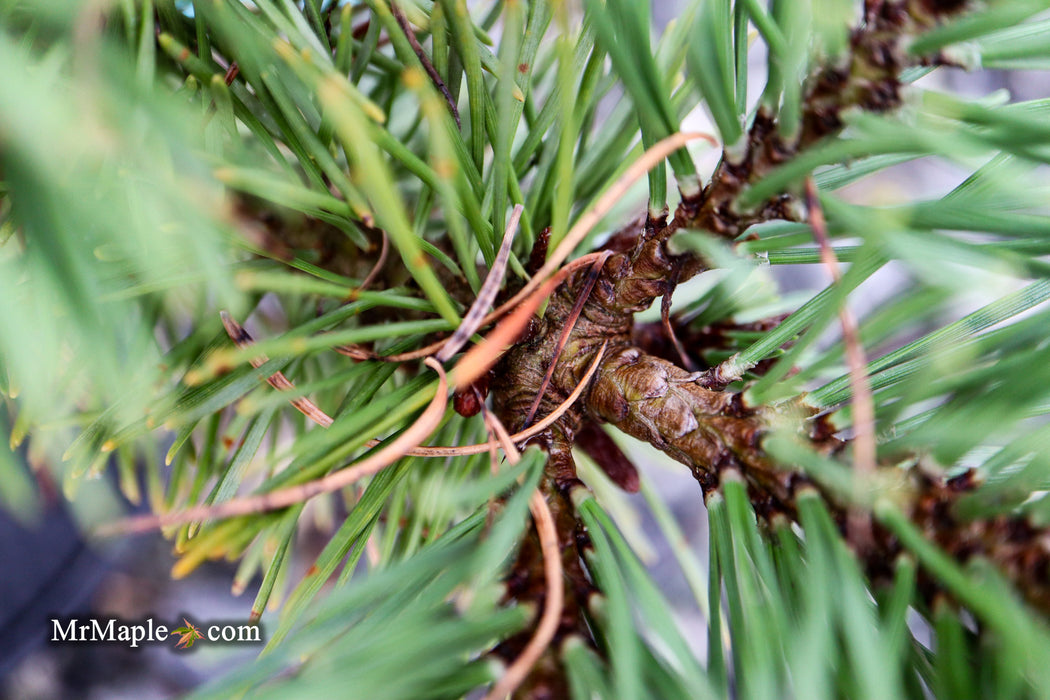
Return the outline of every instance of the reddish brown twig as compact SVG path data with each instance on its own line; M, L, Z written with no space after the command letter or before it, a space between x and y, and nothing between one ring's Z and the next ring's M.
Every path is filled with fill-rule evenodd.
M546 590L543 612L533 635L526 647L486 696L486 700L496 700L508 696L522 683L553 640L557 631L564 604L564 586L557 534L552 514L542 493L537 488L530 497L529 506L538 533L543 559Z
M225 329L232 340L240 349L247 349L255 342L248 332L225 311L221 311L220 315ZM322 427L329 427L334 420L309 399L304 397L289 399L294 407ZM265 380L274 388L280 391L293 391L296 386L279 370ZM253 367L258 368L268 361L268 357L264 355L259 355L248 360Z
M363 347L347 345L335 346L334 351L357 360L377 360L389 362L404 362L419 359L433 355L450 342L448 337L416 350L393 355L380 355ZM591 264L602 253L591 253L580 257L568 263L558 271L553 282L552 288L556 286L575 270ZM505 302L497 309L485 316L480 326L482 327L498 320L515 308ZM542 295L536 305L542 304Z
M96 534L103 536L141 532L161 527L208 519L220 519L283 508L325 493L333 492L380 471L404 455L433 432L440 422L447 404L448 384L444 370L436 360L428 358L425 363L439 375L438 387L430 403L417 420L396 438L353 465L313 481L265 493L241 497L215 505L204 505L166 514L138 516L115 522L99 529Z
M580 382L565 401L535 425L512 436L513 441L519 443L538 434L560 418L579 398L596 371L604 351L603 345ZM406 456L439 457L458 456L482 453L487 448L487 444L478 444L455 447L417 447L406 452ZM304 397L289 400L294 407L323 427L328 427L333 423L333 419L311 401ZM221 312L224 325L231 338L242 349L250 348L254 341L244 328L225 312ZM296 386L282 373L278 372L268 377L267 382L276 389L284 391L294 391ZM268 361L264 354L248 360L256 368ZM377 440L369 440L365 446L374 447L381 443Z
M453 384L458 388L469 386L492 367L502 354L516 342L527 326L530 319L540 306L560 284L564 275L560 275L551 279L529 296L510 314L497 325L482 342L476 345L463 356L453 369Z
M456 123L457 127L461 127L460 117L456 103L442 78L423 49L409 23L407 18L395 2L390 2L389 6L392 14L405 35L418 59L435 86L443 96Z
M346 302L353 302L361 292L367 290L379 275L386 262L389 250L389 237L385 230L380 230L381 236L381 244L380 253L378 258L366 276L358 286L346 297Z
M549 646L558 629L564 604L564 584L558 535L553 516L541 490L536 488L530 496L529 505L540 543L546 587L543 610L532 636L526 646L485 696L485 700L498 700L512 694L521 684ZM521 456L503 424L496 416L486 412L486 419L490 424L492 432L503 447L508 461L513 465L520 462Z
M605 261L613 254L609 251L605 251L601 256L594 261L578 293L577 299L566 320L556 347L554 358L551 362L526 415L522 428L528 428L534 418L555 370L562 352L571 334L573 328L597 280Z
M844 300L839 312L852 392L851 404L853 413L854 436L853 440L854 462L859 484L876 472L877 465L874 402L867 374L867 361L860 338L856 320ZM804 185L810 225L820 250L821 259L837 285L842 277L838 261L828 237L826 223L814 179L809 177ZM856 547L866 549L872 546L873 535L871 519L862 509L851 508L848 518L848 534Z
M668 281L668 287L661 299L661 322L663 330L667 338L672 344L684 368L690 371L694 371L696 367L677 335L673 326L670 315L673 293L677 285L679 270L679 266L675 265Z
M583 377L566 399L557 406L546 416L535 424L510 436L511 442L519 444L541 433L561 418L580 398L583 393L589 388L590 382L598 369L605 352L607 343L601 346L595 356ZM418 447L412 449L406 454L411 456L434 457L460 456L484 453L489 447L488 442L479 444L451 447L436 446ZM370 441L365 445L372 446L377 445L380 441Z

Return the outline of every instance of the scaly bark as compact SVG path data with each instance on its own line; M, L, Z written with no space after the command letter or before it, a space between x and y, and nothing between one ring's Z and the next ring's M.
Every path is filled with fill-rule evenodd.
M631 342L633 313L649 306L669 285L665 276L677 264L656 228L649 224L640 231L635 250L614 254L606 263L560 357L554 358L558 337L578 296L585 272L579 272L557 291L531 336L507 353L495 372L506 380L494 385L494 406L502 421L516 432L548 367L557 360L551 384L541 403L541 416L563 401L580 380L602 343L608 343L604 359L583 401L538 438L550 451L548 494L565 493L577 483L570 449L585 423L606 423L661 450L690 468L706 494L713 491L728 470L741 475L747 482L752 501L761 517L795 517L795 498L801 486L819 489L840 523L848 505L839 494L821 488L801 472L776 463L763 448L764 436L788 423L817 450L832 455L846 448L802 401L779 407L746 405L741 393L725 391L714 369L690 373L664 359L646 353ZM1050 614L1050 533L1035 528L1022 518L1002 516L991 520L967 521L955 515L954 504L977 485L972 478L947 480L919 469L898 476L898 466L884 467L897 484L897 502L926 536L962 563L978 555L994 562L1032 604ZM857 553L875 581L889 573L900 546L886 531L877 530L874 545Z
M565 542L578 536L580 527L566 507L566 495L578 483L570 450L580 435L605 422L661 450L690 468L707 495L729 474L744 477L756 512L765 519L796 516L795 500L801 488L818 488L843 530L848 503L801 472L775 463L762 444L772 428L792 424L798 436L823 454L835 454L847 447L801 401L784 407L747 406L740 393L724 391L734 377L720 377L717 368L691 373L670 362L672 344L655 338L650 328L635 334L633 316L707 266L699 257L672 255L666 243L681 228L698 228L732 240L756 222L802 216L788 191L746 210L738 206L739 195L752 183L823 138L835 136L843 127L842 113L852 107L880 113L900 105L900 71L910 65L943 63L943 56L910 57L904 49L904 40L967 8L968 3L955 0L866 1L864 23L852 32L848 56L840 66L824 66L806 82L799 132L786 137L769 111L762 109L755 116L742 150L724 155L709 184L698 197L682 201L671 221L638 221L617 232L603 247L611 252L577 320L571 317L587 271L579 271L554 292L544 315L496 367L492 402L501 420L514 431L520 429L549 367L554 366L552 381L541 400L539 416L549 412L569 395L604 342L605 357L584 399L536 439L550 452L544 488L549 501L561 504L559 523ZM976 486L971 473L951 480L915 468L907 472L886 465L880 476L898 481L897 502L924 534L961 563L980 556L992 561L1032 605L1050 614L1050 532L1035 528L1022 518L1005 516L969 522L956 514L955 504ZM900 545L886 530L875 526L874 539L856 552L874 583L890 576ZM556 687L557 643L539 665L534 678L518 694L522 697L545 697ZM512 569L511 581L536 581L542 564L535 547L525 546ZM572 631L586 633L585 607L579 599L567 611L558 640ZM511 586L509 599L536 600L538 594ZM557 354L558 340L567 325L574 323L565 350ZM926 579L922 588L929 599L938 593L933 581ZM689 356L699 357L704 348L686 347ZM567 566L575 554L565 548ZM514 649L514 638L500 648ZM694 334L692 341L709 342Z
M585 530L576 518L569 494L554 487L548 476L540 486L545 491L558 534L563 569L566 580L566 593L559 625L550 645L521 687L516 692L516 696L544 700L553 700L570 697L568 681L560 665L558 653L562 644L567 638L574 636L587 640L591 639L585 616L592 594L597 592L583 566L583 556L590 543ZM546 586L541 547L535 532L531 534L523 541L511 574L507 579L505 599L529 605L538 612L543 609L546 601ZM518 634L504 641L492 652L509 664L520 655L532 634Z

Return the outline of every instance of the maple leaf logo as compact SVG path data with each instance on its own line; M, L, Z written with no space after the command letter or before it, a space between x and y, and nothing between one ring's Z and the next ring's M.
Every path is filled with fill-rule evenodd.
M179 635L180 639L176 644L176 648L190 649L197 640L203 639L203 635L197 627L184 618L184 626L173 630L169 636Z

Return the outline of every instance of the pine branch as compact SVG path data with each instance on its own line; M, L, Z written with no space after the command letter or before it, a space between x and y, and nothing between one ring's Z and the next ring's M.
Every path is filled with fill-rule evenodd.
M671 222L650 218L624 226L603 248L612 253L593 287L579 272L554 294L542 319L530 336L505 355L496 374L509 380L494 386L494 406L503 421L518 430L522 416L559 402L576 383L599 343L610 344L586 400L539 438L550 454L545 484L552 499L578 485L570 446L594 423L606 423L657 448L691 468L708 498L726 481L742 477L754 509L765 521L798 520L798 495L816 488L830 505L832 516L843 535L851 508L871 508L876 499L891 502L926 537L962 564L976 558L993 562L1032 605L1050 614L1050 530L1035 528L1021 515L969 521L957 515L957 503L978 486L970 473L949 479L918 467L918 460L902 475L895 463L882 463L877 473L859 485L816 480L770 453L765 442L774 432L791 434L822 459L840 455L848 446L801 400L780 407L747 405L742 393L724 391L755 364L719 366L703 372L689 372L633 346L633 315L708 266L698 255L670 255L667 244L679 229L695 228L733 239L756 223L778 219L797 220L801 214L787 191L758 197L749 188L803 152L840 133L850 108L878 114L900 106L901 72L909 66L945 63L944 56L910 56L906 48L910 37L925 32L966 9L966 3L932 4L917 1L902 3L870 3L866 9L865 22L852 33L846 68L824 66L807 81L800 125L795 134L785 135L768 104L758 108L744 146L727 149L708 186L696 197L684 197ZM894 563L904 549L894 533L879 524L871 537L851 543L874 585L892 581ZM943 592L930 576L922 587L928 603ZM576 526L565 520L563 538Z
M929 3L924 0L909 0L905 2L875 2L867 4L864 21L850 36L848 56L838 61L845 65L823 65L806 81L800 127L795 134L785 134L778 126L774 106L763 100L742 145L730 144L706 188L695 200L683 202L676 214L676 223L683 228L694 228L734 239L754 224L777 219L798 220L800 213L790 193L778 193L757 202L743 193L747 188L803 151L842 131L845 113L852 109L879 114L897 108L901 102L901 74L907 68L920 65L942 65L948 62L941 54L912 56L908 52L909 40L967 9L968 2Z
M287 509L177 528L178 576L212 557L240 558L235 590L263 577L251 614L259 616L280 597L299 528L340 524L284 605L264 662L233 674L212 692L218 699L250 689L281 696L348 688L367 697L458 696L500 679L496 659L518 660L547 597L543 554L526 521L537 482L555 519L568 595L554 639L517 693L524 697L772 697L790 690L803 697L918 697L1050 687L1043 622L1012 596L1048 611L1050 499L1032 498L1045 484L1050 430L1021 422L1047 413L1046 312L1020 316L1050 297L1042 280L934 331L919 327L964 289L952 264L1002 271L1014 281L1045 276L1048 226L1035 166L1049 161L1046 102L1005 106L922 91L898 116L909 76L938 65L1046 67L1044 2L868 1L854 30L851 2L695 0L653 46L646 3L590 0L579 31L565 4L498 2L476 23L463 3L224 2L122 4L65 16L29 5L0 11L0 55L11 69L0 99L0 380L13 444L60 445L75 424L66 491L116 457L122 489L138 500L142 456L154 522L236 511L254 466L269 468L255 504ZM615 487L652 493L604 427L641 439L687 466L702 486L711 533L709 580L696 567L686 575L708 626L708 663L702 667L653 581L613 522ZM883 460L869 479L852 473L833 418L849 418L850 377L836 377L842 349L814 345L849 293L888 260L903 260L919 279L914 293L865 318L858 333L865 348L907 344L868 363ZM816 263L827 250L814 247L798 186L813 175L831 238L857 235L862 243L834 249L850 272L785 318L791 298L737 323L734 284L764 276L745 255L773 264ZM889 208L846 204L828 192L884 168L932 154L973 173L946 198ZM306 511L299 499L344 485L379 437L411 443L419 410L432 401L433 446L396 450L403 459ZM677 126L701 96L725 141L720 163L703 189ZM488 332L456 365L483 373L457 389L451 414L416 361L470 340ZM482 412L486 391L515 438L542 444L518 465L491 475ZM649 170L649 209L590 254L565 262ZM748 31L753 24L770 50L768 87L748 117ZM224 306L262 326L259 347L230 348L215 311ZM673 317L670 297L679 283L717 267L729 274ZM950 477L931 464L970 466L965 454L1005 434L1009 441L974 471ZM14 503L30 488L0 453L0 499ZM936 648L922 648L907 629L912 604L935 625ZM673 166L683 201L667 220L665 159ZM875 523L871 543L852 538L846 519L860 512ZM171 428L170 476L160 465L155 426ZM683 564L692 555L667 512L660 519ZM589 454L610 482L581 462L592 496L577 475L574 447ZM499 240L512 205L523 206L520 235ZM539 307L544 312L490 373L487 369ZM624 95L601 130L590 127L619 87ZM634 317L662 297L660 324L637 324ZM282 405L289 399L328 427L315 427Z

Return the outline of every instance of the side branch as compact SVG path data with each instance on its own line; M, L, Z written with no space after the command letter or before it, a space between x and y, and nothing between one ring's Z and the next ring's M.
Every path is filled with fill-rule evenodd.
M673 228L696 228L734 239L755 223L773 220L798 220L800 212L791 194L783 193L749 208L739 206L738 199L746 188L817 142L840 133L844 125L843 114L852 107L875 113L891 111L901 104L901 72L910 66L948 63L943 56L921 57L910 55L905 48L909 40L969 8L973 4L963 0L932 2L925 0L904 0L900 2L872 2L867 4L864 23L852 31L849 51L845 61L821 66L806 82L800 126L795 134L782 133L775 114L776 105L765 104L759 108L749 130L746 142L734 152L727 149L710 182L698 198L683 201L676 213Z
M703 375L686 371L630 346L611 353L601 366L585 408L593 418L609 422L622 431L654 446L689 467L707 495L730 473L741 475L748 485L750 499L760 517L796 519L796 498L801 488L816 488L826 500L844 535L847 530L847 516L854 504L843 493L821 486L799 470L777 464L764 448L764 439L773 430L791 429L817 451L829 456L843 450L847 444L833 437L811 410L798 404L781 409L746 406L740 394L709 390L702 385ZM1025 517L1001 515L991 519L967 520L955 513L958 502L978 486L971 471L950 480L917 467L904 471L895 465L880 465L867 483L873 485L893 483L894 501L925 536L962 564L979 557L992 562L1016 587L1031 605L1050 615L1050 538L1046 529L1036 528ZM874 583L891 580L893 562L903 549L898 541L882 527L875 526L872 541L853 548ZM931 598L939 590L928 580L924 592Z

